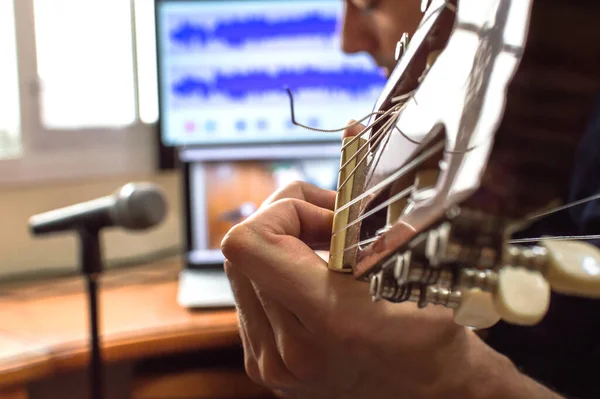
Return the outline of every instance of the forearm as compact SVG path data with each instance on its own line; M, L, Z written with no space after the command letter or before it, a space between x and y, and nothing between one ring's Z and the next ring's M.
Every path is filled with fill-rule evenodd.
M516 399L566 399L547 388L533 379L520 372L510 359L495 351L480 340L472 355L476 365L475 370L477 370L475 374L468 378L469 383L464 386L465 392L457 397L467 398L490 399L503 399L507 398Z
M502 357L502 360L496 360L496 364L490 367L495 367L494 373L497 377L487 390L484 388L483 395L478 396L479 398L492 399L510 398L515 399L566 399L547 388L533 379L520 372L509 359Z

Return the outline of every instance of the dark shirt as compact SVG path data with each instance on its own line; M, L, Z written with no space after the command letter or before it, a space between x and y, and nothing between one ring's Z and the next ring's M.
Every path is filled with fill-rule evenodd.
M487 341L493 348L509 357L522 372L564 396L577 399L600 398L600 300L595 300L552 294L549 311L545 319L534 327L519 327L502 322L490 329ZM568 201L572 202L600 193L600 95L596 107L596 112L581 142L571 181ZM585 235L600 234L600 199L555 214L526 233L531 237L543 235ZM600 247L600 240L588 241Z

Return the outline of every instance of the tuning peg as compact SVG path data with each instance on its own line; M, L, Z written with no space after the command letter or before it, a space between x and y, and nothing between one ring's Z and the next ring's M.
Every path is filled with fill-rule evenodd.
M498 313L503 320L513 324L529 326L539 323L547 313L549 307L551 290L548 282L540 272L519 267L505 266L498 273L497 285L493 295L495 308Z
M569 295L583 296L593 298L600 298L600 249L593 245L583 241L551 240L540 241L540 245L547 250L547 259L545 267L544 274L554 291Z
M370 281L370 287L369 289L371 297L373 302L377 302L381 299L382 279L382 273L381 271L371 276Z
M454 311L454 322L460 325L477 329L481 329L488 328L494 325L500 320L500 316L496 310L492 295L488 292L483 291L479 288L461 289L461 298L460 303Z

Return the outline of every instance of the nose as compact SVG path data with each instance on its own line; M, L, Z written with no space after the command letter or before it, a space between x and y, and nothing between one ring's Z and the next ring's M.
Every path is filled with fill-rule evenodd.
M344 15L341 32L341 45L342 51L349 54L361 52L366 52L372 55L376 53L377 46L377 42L372 33L370 32L365 20L361 16L360 11L353 5L349 1L345 1Z

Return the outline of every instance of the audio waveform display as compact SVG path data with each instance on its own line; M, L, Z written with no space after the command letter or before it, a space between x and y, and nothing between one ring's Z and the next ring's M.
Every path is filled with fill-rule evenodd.
M336 15L328 16L316 12L312 12L304 15L294 16L271 21L264 17L254 16L248 16L243 19L217 21L213 27L187 20L182 22L170 31L170 38L173 44L188 46L197 45L204 46L211 42L223 42L232 47L241 47L251 42L257 42L304 37L315 37L330 40L335 36L338 23Z
M347 66L335 70L325 71L310 66L304 70L289 70L283 69L273 74L261 71L229 74L218 73L211 79L189 75L175 81L172 86L174 96L180 98L188 98L193 97L207 99L216 95L221 95L236 101L244 100L253 95L266 95L272 93L284 93L285 86L294 91L322 89L332 92L342 92L352 96L360 96L371 92L374 87L379 88L385 83L385 79L377 70L352 67Z
M245 145L328 141L335 140L335 136L296 127L291 121L288 97L285 88L290 88L294 95L296 116L299 122L319 129L334 129L345 125L347 121L368 114L387 79L367 54L344 54L340 47L339 20L343 12L343 2L339 0L180 0L158 0L157 5L157 43L159 47L160 117L162 141L167 145Z

